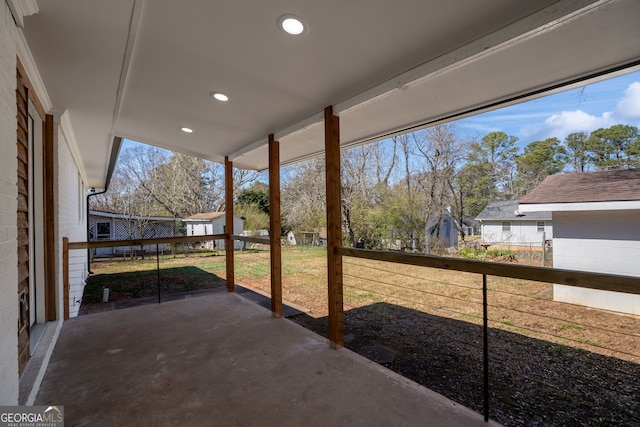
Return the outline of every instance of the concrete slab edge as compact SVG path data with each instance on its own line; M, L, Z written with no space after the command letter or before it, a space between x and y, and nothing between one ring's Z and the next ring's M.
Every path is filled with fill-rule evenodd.
M59 336L63 324L63 320L57 320L54 325L50 325L47 327L55 327L53 336L47 346L46 351L34 382L28 397L25 403L26 406L33 406L41 385ZM46 344L41 341L40 345Z

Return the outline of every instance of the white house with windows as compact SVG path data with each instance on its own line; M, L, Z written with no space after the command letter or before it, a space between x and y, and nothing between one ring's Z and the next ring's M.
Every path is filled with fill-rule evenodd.
M525 212L520 212L518 200L509 200L505 201L491 201L475 219L481 224L481 240L483 244L525 246L533 245L541 246L543 241L552 239L553 233L552 216L550 212L539 211Z
M203 236L217 234L223 234L226 232L225 227L225 211L219 212L200 213L183 219L187 236ZM225 250L225 242L223 238L218 240L202 241L203 246L210 249ZM233 235L242 235L244 228L244 218L234 213L234 224ZM244 243L240 241L234 241L234 248L237 250L242 249Z
M543 211L553 216L554 225L553 250L553 264L555 268L578 270L640 277L640 169L563 174L550 176L520 200L519 210L526 214ZM590 289L556 284L554 288L554 300L614 311L640 315L640 295Z
M98 211L89 211L89 240L127 240L145 238L155 238L172 237L176 235L176 228L180 220L173 217L150 217ZM120 247L97 248L93 250L92 255L99 257L103 256L128 255L133 250L143 250L150 253L154 253L158 250L169 250L168 244L146 245L142 248Z

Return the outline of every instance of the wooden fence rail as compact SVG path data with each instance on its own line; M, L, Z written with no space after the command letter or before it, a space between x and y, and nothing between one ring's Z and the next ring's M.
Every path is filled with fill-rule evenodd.
M496 276L558 284L601 290L620 292L632 294L640 294L640 278L636 277L541 267L502 263L446 257L434 256L349 248L341 247L335 251L339 255L388 262L481 274L489 276Z
M139 239L127 240L110 240L81 242L69 242L69 250L112 247L125 246L140 246L170 243L184 243L217 240L222 240L227 238L227 234L214 234L212 235L188 236L182 236L162 238Z

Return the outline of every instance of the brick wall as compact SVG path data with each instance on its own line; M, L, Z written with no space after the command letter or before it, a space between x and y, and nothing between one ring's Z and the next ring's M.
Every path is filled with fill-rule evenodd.
M57 162L57 186L56 215L58 224L56 258L58 262L57 270L59 289L57 294L62 295L62 237L68 237L70 241L86 241L86 223L87 217L86 208L85 189L76 164L70 150L68 141L59 126L56 134L57 140L55 157ZM77 317L87 274L87 250L70 251L69 258L69 317ZM63 304L63 297L58 301Z
M17 298L17 154L16 143L16 50L13 19L5 2L0 2L0 161L0 344L0 405L17 404L18 398L18 366L17 333L18 305Z

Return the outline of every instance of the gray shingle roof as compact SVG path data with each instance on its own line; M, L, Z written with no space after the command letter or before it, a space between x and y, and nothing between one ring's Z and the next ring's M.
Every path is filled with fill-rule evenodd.
M519 206L519 200L510 200L506 201L491 201L476 218L478 221L497 220L521 221L534 220L551 220L551 212L528 212L517 215L516 212Z

